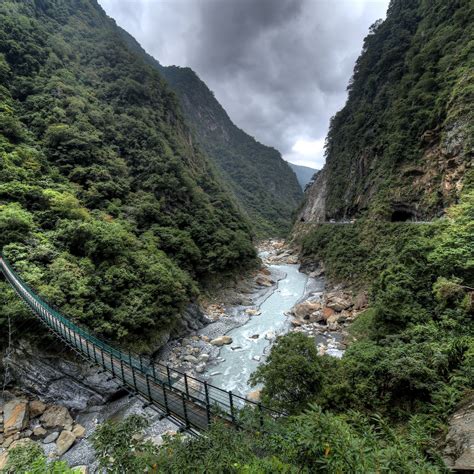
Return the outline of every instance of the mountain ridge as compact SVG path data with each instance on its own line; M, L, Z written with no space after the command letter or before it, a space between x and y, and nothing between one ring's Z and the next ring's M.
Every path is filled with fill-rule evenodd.
M319 170L310 167L299 165L289 162L287 162L296 175L299 183L304 192L307 185L313 180L314 176Z

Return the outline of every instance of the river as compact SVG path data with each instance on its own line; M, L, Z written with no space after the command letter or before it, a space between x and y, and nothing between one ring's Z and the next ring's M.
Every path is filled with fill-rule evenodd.
M309 294L316 295L322 293L325 281L321 278L310 278L299 270L299 265L293 264L269 265L273 279L278 279L276 288L256 305L260 313L259 315L251 316L246 323L229 331L227 335L231 336L233 340L232 344L220 348L219 358L213 365L208 368L207 374L212 384L245 396L251 390L248 381L251 374L265 359L276 336L287 333L291 327L290 318L284 314ZM245 312L243 307L238 311Z

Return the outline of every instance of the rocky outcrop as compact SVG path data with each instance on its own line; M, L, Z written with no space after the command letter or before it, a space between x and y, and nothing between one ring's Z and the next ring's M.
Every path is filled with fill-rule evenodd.
M69 358L64 352L60 355L44 352L37 348L33 349L28 343L22 342L12 351L9 364L9 373L10 377L9 384L14 385L33 398L41 398L44 402L61 405L71 410L82 410L88 406L102 404L116 396L120 389L118 383L108 379L107 375L98 373L97 369L81 363L73 358Z
M8 453L17 446L35 441L45 447L55 442L54 456L59 457L66 453L73 445L77 439L85 437L86 432L83 426L75 422L66 407L57 405L48 405L39 400L28 400L24 398L19 398L5 391L6 396L11 398L6 400L0 400L0 417L3 421L0 425L0 468L5 465L8 460Z
M450 470L466 472L474 472L474 396L472 396L464 402L461 408L453 414L449 422L449 427L446 439L446 446L444 452L444 459L447 466Z
M303 223L313 223L324 222L326 219L326 207L327 183L326 170L324 169L315 174L314 181L306 190L305 193L305 199L304 204L296 220L296 224Z

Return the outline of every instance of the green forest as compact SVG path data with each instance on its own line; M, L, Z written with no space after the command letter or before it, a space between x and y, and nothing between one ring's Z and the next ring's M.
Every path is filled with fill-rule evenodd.
M189 302L197 297L201 285L209 275L224 275L255 263L251 226L218 178L215 170L206 157L192 142L175 96L155 69L127 48L114 22L106 16L94 1L85 0L46 2L29 0L2 2L0 6L0 246L13 265L36 291L74 320L107 337L127 343L140 342L143 346L179 325L179 316ZM15 323L28 316L11 289L2 280L0 287L3 310L0 319L1 327L10 315Z

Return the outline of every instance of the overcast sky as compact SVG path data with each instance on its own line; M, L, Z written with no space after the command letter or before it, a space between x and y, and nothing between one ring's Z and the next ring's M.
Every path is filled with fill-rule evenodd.
M323 149L330 117L345 104L346 87L369 27L374 21L385 16L389 0L98 0L106 12L139 41L142 46L163 65L190 66L203 79L237 125L263 143L277 148L288 161L320 169L324 162Z

